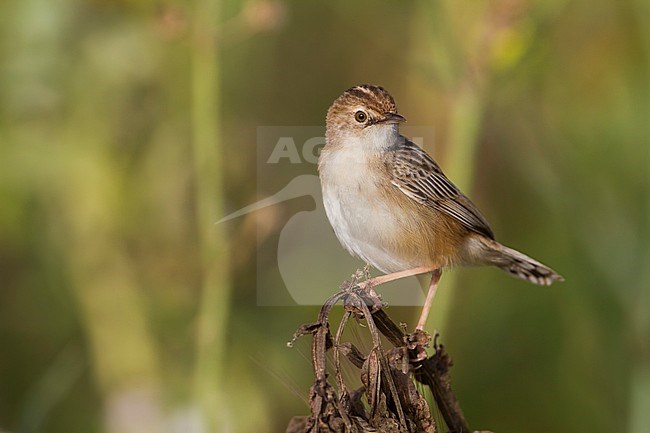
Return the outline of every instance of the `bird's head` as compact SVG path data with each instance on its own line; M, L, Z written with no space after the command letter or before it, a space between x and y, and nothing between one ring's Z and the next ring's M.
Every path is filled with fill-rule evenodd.
M394 99L383 87L365 84L349 88L335 100L327 112L326 123L327 129L326 133L328 145L345 145L359 140L367 145L375 144L380 146L391 142L399 136L398 125L407 119L397 113L397 109Z

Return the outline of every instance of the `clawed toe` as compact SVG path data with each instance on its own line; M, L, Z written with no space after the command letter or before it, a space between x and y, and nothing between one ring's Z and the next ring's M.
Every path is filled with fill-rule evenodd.
M358 288L365 291L371 291L375 285L375 282L371 279L367 279L357 284Z
M370 266L367 262L366 264L362 270L363 276L363 278L367 280L371 279L370 268Z
M340 285L340 289L344 290L348 290L356 286L357 286L363 290L369 290L373 285L368 284L370 279L369 265L367 264L361 269L357 269L350 279L346 280Z

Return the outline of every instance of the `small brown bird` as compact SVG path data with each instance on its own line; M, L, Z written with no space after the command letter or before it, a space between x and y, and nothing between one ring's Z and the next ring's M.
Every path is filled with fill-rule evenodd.
M408 276L432 272L432 278L417 329L423 329L443 268L461 265L494 265L519 278L541 285L547 285L564 279L550 268L527 256L496 241L486 220L474 204L445 176L436 162L423 149L399 134L399 124L406 119L399 114L393 97L382 87L363 84L349 89L336 99L327 112L326 123L326 143L320 155L318 165L326 213L339 241L352 254L386 274L366 281L363 287L368 287Z

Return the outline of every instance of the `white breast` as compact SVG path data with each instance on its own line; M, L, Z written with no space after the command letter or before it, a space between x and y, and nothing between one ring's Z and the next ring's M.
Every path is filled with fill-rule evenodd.
M385 273L395 272L418 266L399 257L399 252L394 250L395 238L400 232L399 212L390 209L390 203L383 199L376 182L387 181L377 177L377 173L369 173L366 155L363 155L363 146L347 146L332 153L323 152L319 166L324 204L327 216L341 244L351 253Z

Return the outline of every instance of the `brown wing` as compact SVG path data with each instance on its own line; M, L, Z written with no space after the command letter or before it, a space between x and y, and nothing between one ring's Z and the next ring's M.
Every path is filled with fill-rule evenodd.
M473 231L494 239L494 235L485 219L475 205L447 178L434 160L420 147L405 138L394 150L394 157L392 165L392 184L410 198L421 204L442 212L454 218Z

